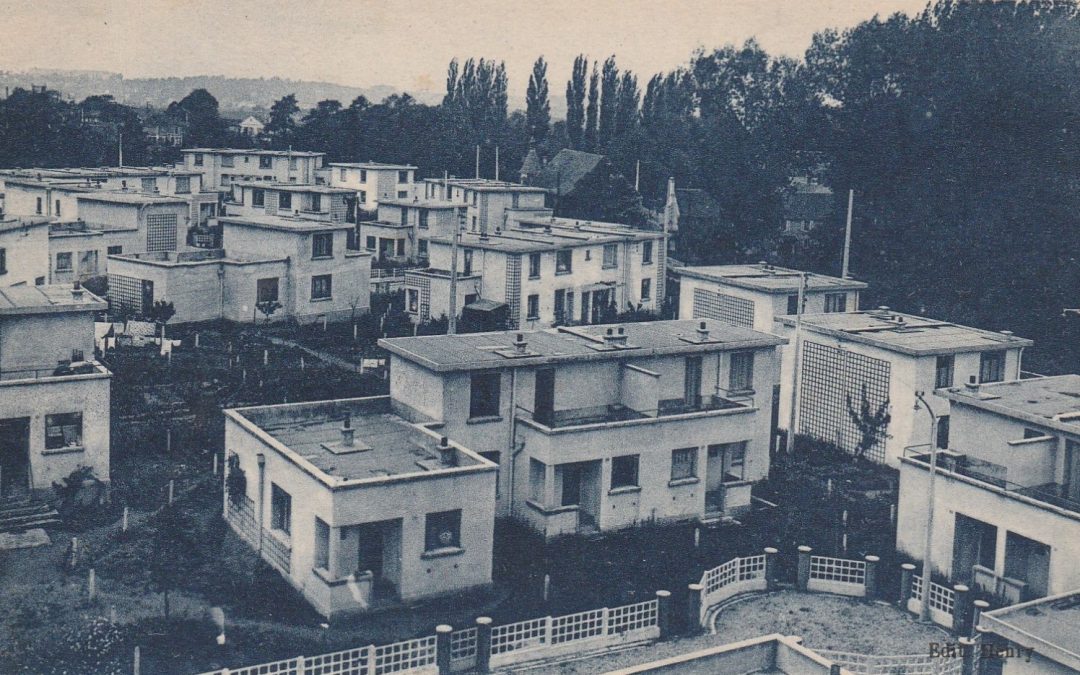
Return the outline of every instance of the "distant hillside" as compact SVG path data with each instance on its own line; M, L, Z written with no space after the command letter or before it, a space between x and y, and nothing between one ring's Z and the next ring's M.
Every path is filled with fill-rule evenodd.
M117 101L128 105L162 107L182 98L195 89L204 88L216 97L223 112L264 108L269 108L276 99L295 93L302 108L313 107L319 100L336 99L347 105L360 94L374 103L400 91L393 87L384 85L362 88L323 82L302 81L279 78L232 78L221 76L203 76L156 78L126 78L120 74L111 72L33 69L25 72L0 71L0 87L10 88L43 85L61 92L63 98L81 100L90 95L111 94ZM441 102L441 92L419 91L409 93L420 102L432 104Z

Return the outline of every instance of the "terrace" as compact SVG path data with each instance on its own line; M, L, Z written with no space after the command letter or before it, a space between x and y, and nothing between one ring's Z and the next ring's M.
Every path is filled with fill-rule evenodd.
M533 427L546 433L561 429L606 425L612 423L673 417L683 415L740 409L753 409L753 399L749 397L740 399L729 398L717 395L700 396L695 401L688 401L683 398L659 400L656 409L640 410L618 403L553 411L549 413L538 413L518 406L518 417Z

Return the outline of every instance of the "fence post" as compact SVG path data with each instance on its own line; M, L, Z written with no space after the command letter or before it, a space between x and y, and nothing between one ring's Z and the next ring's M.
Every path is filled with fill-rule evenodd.
M979 599L974 601L972 604L972 617L970 626L971 630L970 634L974 636L978 631L982 613L989 609L990 605L987 601Z
M366 649L366 664L367 668L366 668L368 675L376 675L377 671L376 656L376 645L369 645Z
M875 600L878 596L878 571L877 569L880 558L874 555L868 555L864 557L865 563L865 571L864 578L865 598L868 600Z
M481 673L486 673L490 672L492 618L483 616L476 619L477 637L476 670Z
M90 568L88 576L88 595L90 600L94 600L96 597L96 574L94 568Z
M141 657L140 648L137 644L134 648L133 663L133 675L140 675L141 663Z
M660 639L664 640L670 637L671 617L670 618L671 608L671 593L666 590L657 590L656 592L658 615L658 625L660 633Z
M702 597L704 590L704 585L696 583L690 583L687 588L687 595L685 623L685 632L688 634L696 634L700 632L702 627L702 620L701 616L702 604Z
M970 637L962 636L958 640L962 660L961 675L976 675L976 668L978 661L978 656L977 651L978 647L977 640Z
M901 566L901 572L899 594L898 602L902 609L906 609L909 600L912 596L913 577L916 566L911 563L903 563Z
M607 606L602 609L602 635L607 636L611 634L610 625L610 610Z
M805 591L807 590L810 573L810 565L812 548L804 545L798 547L797 574L796 585L798 590Z
M296 659L296 672L299 675L303 675L305 668L305 657L301 654L294 658Z
M842 671L841 666L833 662L830 666L830 675L841 675Z
M435 627L436 639L436 659L439 675L449 675L451 672L451 637L453 629L451 625L441 624Z
M971 618L970 595L970 591L969 587L963 584L957 584L953 586L954 593L953 616L953 632L959 636L970 636L971 628L968 624Z
M766 590L770 591L775 589L777 583L776 566L776 562L778 553L778 549L771 547L764 548L765 560L765 568Z

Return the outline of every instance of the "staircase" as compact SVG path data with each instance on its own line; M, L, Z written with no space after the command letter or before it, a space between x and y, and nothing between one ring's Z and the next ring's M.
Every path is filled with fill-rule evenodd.
M57 511L50 503L43 501L36 501L25 495L0 498L0 532L17 532L35 528L44 528L60 524L61 520Z

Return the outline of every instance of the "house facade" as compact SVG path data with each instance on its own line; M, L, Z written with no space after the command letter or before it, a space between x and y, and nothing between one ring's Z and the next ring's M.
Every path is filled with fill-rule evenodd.
M41 285L47 283L50 266L49 243L49 219L40 217L0 217L0 286Z
M242 182L233 182L229 199L224 202L224 215L242 217L268 215L301 216L306 219L342 223L346 222L352 191L313 184L285 183L268 183L247 180Z
M325 153L295 151L213 148L192 148L182 150L183 159L177 164L177 168L201 174L204 189L228 192L233 182L240 180L256 180L283 183L315 183L317 174L322 167Z
M932 554L932 565L953 580L1001 597L1007 605L1080 588L1080 569L1074 564L1080 553L1080 397L1080 375L1063 375L989 384L973 384L950 388L941 393L951 402L948 450L939 451L935 491ZM929 453L926 447L911 447L901 464L897 538L898 549L921 560L928 509Z
M905 448L931 442L932 434L938 444L948 443L950 400L939 391L974 378L985 383L1019 379L1023 350L1034 343L1007 332L992 332L879 308L875 310L803 315L797 336L795 316L780 316L775 319L776 333L789 340L783 355L779 397L779 427L789 428L793 396L796 408L795 433L831 443L850 453L859 453L873 461L898 467ZM924 392L935 417L932 425L926 412L915 409L918 391ZM862 432L863 411L883 422L875 433Z
M416 187L415 174L417 167L412 165L372 162L357 162L353 163L335 162L328 164L321 174L324 182L332 187L352 190L355 194L356 221L369 220L362 214L376 212L382 200L394 199L401 200L414 198Z
M224 510L227 522L324 616L331 617L483 587L491 583L496 467L466 447L440 436L423 418L395 415L388 397L376 397L226 410L225 448L227 453Z
M546 537L625 528L648 522L717 518L736 515L749 508L751 483L768 475L772 384L776 375L778 337L709 322L666 321L540 330L388 339L379 343L391 353L390 380L392 402L404 415L419 414L438 421L442 432L499 465L498 513L524 522Z
M0 479L5 497L50 488L81 466L90 467L98 480L109 482L110 438L110 372L94 360L94 312L105 311L105 302L76 286L60 285L0 287Z
M507 229L508 210L545 209L547 190L540 187L487 179L462 179L458 178L440 179L429 178L424 180L422 194L417 195L424 199L445 201L466 207L465 229L472 233L492 233L497 229Z
M459 223L461 206L440 200L424 200L414 197L410 199L385 199L379 202L375 220L358 222L359 243L367 250L372 253L380 260L403 260L424 261L428 258L429 244L431 237L450 237L454 231L455 225Z
M755 265L688 266L672 268L671 272L679 282L679 300L678 317L686 319L709 318L765 332L775 331L775 317L793 315L798 312L798 297L803 272L760 263ZM869 286L863 282L806 272L806 287L803 296L803 312L810 314L833 312L853 312L859 309L859 294Z

